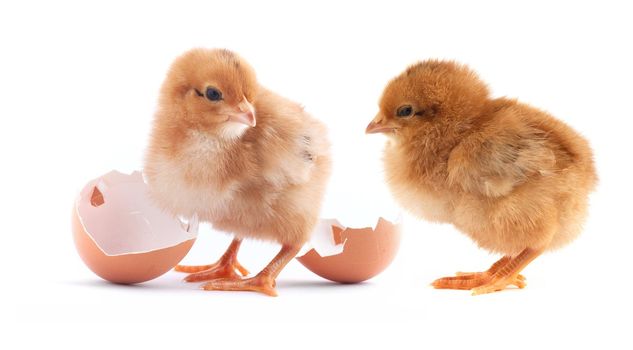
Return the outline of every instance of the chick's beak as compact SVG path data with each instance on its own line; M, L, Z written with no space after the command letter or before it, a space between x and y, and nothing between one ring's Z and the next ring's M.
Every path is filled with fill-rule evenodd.
M386 133L391 132L395 130L395 127L392 126L385 122L384 118L379 114L369 123L366 129L366 134L382 133Z
M235 114L230 115L229 120L247 125L251 127L255 127L256 125L255 111L253 106L245 97L237 106L237 110Z

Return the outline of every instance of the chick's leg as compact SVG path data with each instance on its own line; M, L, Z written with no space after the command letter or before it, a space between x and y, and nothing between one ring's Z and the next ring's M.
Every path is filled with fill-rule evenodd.
M510 285L516 285L520 288L524 287L526 283L522 282L518 284L516 283L520 272L531 262L540 255L544 251L541 249L526 248L517 256L513 258L493 275L488 282L472 290L472 295L479 295L499 291L504 289Z
M237 253L241 244L241 239L234 239L224 254L216 263L207 265L195 266L191 266L179 265L175 267L175 271L190 273L185 279L188 282L205 281L220 278L240 278L236 271L237 270L242 276L246 276L249 272L237 260Z
M203 289L208 290L239 291L251 291L260 292L272 296L278 296L275 287L276 283L275 280L281 271L287 264L291 260L294 258L301 248L301 246L284 245L274 259L260 272L255 276L250 278L242 279L229 278L215 279L203 285Z
M455 289L468 290L485 284L490 281L493 275L511 261L511 256L504 256L490 267L487 271L481 272L470 272L466 273L462 272L457 272L455 277L446 277L435 280L432 284L436 289ZM521 275L517 275L517 286L521 288L525 285L521 283L526 279Z

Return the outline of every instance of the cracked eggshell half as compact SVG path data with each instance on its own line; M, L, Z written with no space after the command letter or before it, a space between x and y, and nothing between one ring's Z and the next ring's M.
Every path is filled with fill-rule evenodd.
M310 242L312 247L306 254L300 256L296 259L310 270L323 278L340 283L358 283L369 279L379 274L388 267L395 257L399 247L401 234L401 223L394 224L380 217L375 228L346 228L337 221L329 219L322 219L317 226Z
M198 222L195 217L187 224L159 209L149 197L148 188L140 172L134 172L130 175L113 171L87 183L77 199L72 214L72 230L77 251L84 262L94 273L104 279L115 283L126 284L141 283L158 277L171 269L188 253L196 238L198 229Z

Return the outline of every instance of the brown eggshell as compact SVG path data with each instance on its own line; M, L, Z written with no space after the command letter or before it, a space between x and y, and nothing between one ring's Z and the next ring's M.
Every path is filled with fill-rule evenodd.
M399 247L400 237L400 224L396 225L380 217L375 229L369 228L354 229L340 227L336 225L328 225L331 229L329 233L332 237L331 241L335 244L343 244L342 251L334 255L320 256L316 249L312 249L302 256L296 259L317 275L329 280L342 283L358 283L369 279L377 275L387 268L395 257ZM320 234L318 229L314 234Z
M112 172L88 183L76 201L72 214L72 231L77 251L84 262L94 273L104 279L115 283L128 284L139 283L153 279L172 269L188 252L194 243L197 232L197 220L192 220L190 227L185 228L180 220L163 212L154 205L147 194L147 189L140 173L136 172L130 175Z

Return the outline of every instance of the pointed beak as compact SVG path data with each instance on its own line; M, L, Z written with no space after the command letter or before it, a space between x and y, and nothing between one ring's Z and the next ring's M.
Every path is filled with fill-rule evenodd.
M385 133L393 132L396 128L392 126L385 123L384 118L379 114L369 123L366 129L366 134Z
M255 111L253 105L245 98L237 105L238 109L235 114L232 114L229 118L229 120L235 122L244 124L251 127L255 127L256 125Z

